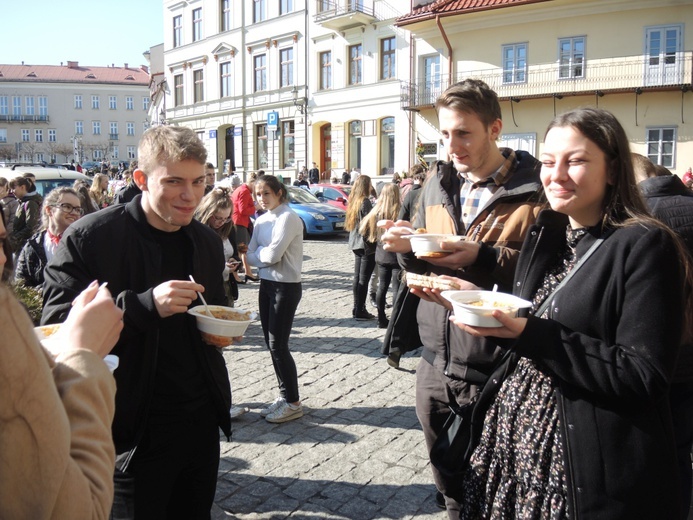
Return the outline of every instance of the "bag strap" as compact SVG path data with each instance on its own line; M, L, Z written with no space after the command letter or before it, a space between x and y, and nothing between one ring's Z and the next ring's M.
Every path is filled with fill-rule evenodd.
M540 317L548 307L559 290L564 287L567 283L578 270L579 268L583 266L586 261L598 248L608 236L611 233L609 232L595 241L590 248L576 264L573 268L555 289L545 298L543 302L534 314L534 316Z

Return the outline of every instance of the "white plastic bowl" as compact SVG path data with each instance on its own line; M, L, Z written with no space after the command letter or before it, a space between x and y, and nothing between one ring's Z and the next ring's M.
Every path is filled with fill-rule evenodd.
M493 311L498 310L509 316L516 317L518 309L531 307L531 302L522 299L510 294L490 291L444 291L440 294L452 304L455 317L467 325L482 327L498 327L503 325L491 315Z
M206 343L219 347L224 347L230 345L232 338L243 336L252 320L252 316L244 310L225 306L209 305L209 309L214 314L219 312L223 312L231 315L235 315L239 319L223 319L210 317L206 314L204 304L188 309L188 313L195 316L197 327Z
M443 256L452 253L452 251L442 249L439 244L443 241L457 240L463 238L456 235L448 234L415 234L407 236L410 239L412 250L416 256Z

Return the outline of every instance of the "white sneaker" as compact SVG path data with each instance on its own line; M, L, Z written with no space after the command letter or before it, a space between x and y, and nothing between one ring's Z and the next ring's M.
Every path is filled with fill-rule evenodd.
M248 407L242 407L232 406L230 410L230 418L233 419L238 417L250 411Z
M265 417L268 422L273 423L281 423L293 420L303 416L303 409L301 404L295 405L290 404L284 401L282 405Z
M283 397L279 396L269 405L261 410L260 413L261 417L267 417L271 413L278 409L280 406L286 402Z

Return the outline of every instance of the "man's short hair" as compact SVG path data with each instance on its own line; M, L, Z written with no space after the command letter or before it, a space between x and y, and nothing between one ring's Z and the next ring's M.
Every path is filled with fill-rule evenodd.
M207 152L203 144L192 129L185 127L160 125L150 128L143 135L138 146L138 159L140 168L145 174L149 174L158 166L170 162L179 162L187 160L192 160L202 165L206 164Z
M207 162L205 167L209 169L209 168L214 169L215 169L214 165L210 162Z
M637 183L652 177L657 176L656 167L649 158L637 153L631 153L636 181Z
M435 106L436 110L442 108L475 114L486 126L490 126L493 122L502 118L501 110L497 95L485 82L477 79L466 79L451 86L442 93L436 101Z

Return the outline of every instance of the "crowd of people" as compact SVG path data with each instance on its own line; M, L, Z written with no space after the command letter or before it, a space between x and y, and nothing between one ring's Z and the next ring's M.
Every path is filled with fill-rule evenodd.
M623 127L610 111L584 107L558 115L548 124L540 156L497 146L503 126L498 95L481 81L469 79L449 87L435 102L447 159L374 186L370 176L353 169L345 225L354 257L352 318L392 330L415 324L423 352L416 373L416 412L431 460L438 501L450 518L686 518L690 503L693 433L693 273L693 174L683 180L631 150ZM303 416L297 367L290 350L291 329L302 295L303 225L290 206L284 181L260 171L243 181L236 175L219 184L202 142L186 127L160 126L146 131L138 148L138 161L123 173L123 184L115 193L106 174L95 174L92 183L58 188L41 197L30 175L0 181L0 290L3 388L0 479L10 498L0 503L0 517L209 518L220 461L219 430L229 437L232 419L247 409L232 407L230 382L221 350L205 343L188 311L202 293L209 304L234 307L240 284L258 281L257 302L263 335L276 376L279 395L259 412L270 423L283 423ZM479 327L459 317L437 288L409 287L401 281L404 272L436 276L466 290L497 290L527 299L529 308L515 317L493 310L498 327ZM42 325L61 324L57 332L40 344L24 309L12 294L9 282L42 289ZM471 417L463 455L442 461L434 456L454 417ZM418 229L466 238L438 244L447 254L432 258L414 254L409 237ZM417 300L402 320L387 319L389 292L396 307L411 293ZM322 178L315 163L296 180L302 187ZM375 316L365 307L376 271ZM102 360L109 352L119 357L119 366L112 374ZM12 475L32 475L29 483Z

